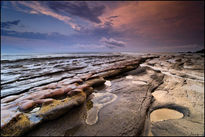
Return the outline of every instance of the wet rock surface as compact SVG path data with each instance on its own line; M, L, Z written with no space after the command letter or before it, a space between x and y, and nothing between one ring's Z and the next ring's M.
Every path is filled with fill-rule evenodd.
M55 120L55 125L48 123L44 123L37 128L33 130L27 135L32 136L45 135L64 136L75 135L77 136L82 135L86 136L97 135L97 136L116 135L122 136L123 135L141 135L144 128L144 125L148 109L152 100L152 96L150 91L160 85L159 81L163 79L163 74L161 74L148 68L143 68L140 67L135 70L129 72L118 78L107 80L104 85L93 89L94 91L89 97L85 103L79 111L74 114L79 116L74 116L76 120L72 121L73 117L69 117L70 114L67 114L60 118ZM131 83L134 81L140 81L143 79L144 83ZM138 75L138 72L143 69L145 73ZM61 125L65 129L57 128L56 129L56 125ZM128 78L127 76L131 76L132 74L132 78Z
M43 122L43 121L50 120L57 118L68 111L73 107L78 106L84 102L89 95L93 92L93 88L100 85L104 84L105 82L104 78L112 77L126 72L134 69L138 67L140 63L146 60L146 58L132 58L125 61L119 62L112 64L106 67L102 67L94 71L90 70L87 74L83 73L77 75L72 78L63 79L63 80L46 85L33 88L26 92L16 95L12 95L1 99L1 126L2 130L1 135L21 135L30 129ZM11 131L15 130L15 132ZM103 74L100 73L103 72Z
M51 56L39 57L33 57L33 56L21 58L13 60L9 60L5 59L1 61L1 97L4 97L13 94L25 92L30 89L39 86L45 85L53 82L57 82L64 79L72 78L79 74L85 74L92 71L107 67L121 61L124 61L131 58L124 57L118 54L81 54L76 55L72 54L70 56L66 55L67 56L61 56L59 55L55 57Z
M31 88L27 91L16 95L10 95L1 99L1 135L11 135L48 136L105 136L107 135L113 136L157 135L204 135L204 129L204 57L200 54L187 54L152 54L140 56L129 55L117 56L112 56L108 61L106 57L99 57L99 61L90 58L81 57L88 66L84 69L63 72L64 74L71 72L68 77L61 79L61 75L58 75L58 80L36 87ZM161 120L151 121L150 115L160 109L164 110L154 116ZM74 65L79 62L79 58L71 60ZM164 116L171 110L169 117ZM176 118L177 113L183 114Z

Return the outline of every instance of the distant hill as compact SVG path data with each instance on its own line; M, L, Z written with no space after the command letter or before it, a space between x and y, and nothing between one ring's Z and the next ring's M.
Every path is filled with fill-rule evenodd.
M203 50L196 51L195 53L204 53L205 51L205 49L201 49Z

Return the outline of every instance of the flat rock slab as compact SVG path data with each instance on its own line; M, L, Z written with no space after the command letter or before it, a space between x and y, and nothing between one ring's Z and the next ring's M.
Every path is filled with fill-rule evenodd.
M127 77L128 76L132 75L132 78L127 79L126 76L108 81L104 82L107 84L94 90L96 92L91 94L89 99L83 105L76 109L55 120L44 123L28 133L27 135L32 136L52 136L66 136L72 135L80 136L78 135L89 136L120 136L124 135L128 136L141 135L143 131L146 117L147 115L147 110L148 110L152 100L151 90L156 87L160 85L160 82L163 78L163 74L151 70L143 69L144 74L139 73L139 69L143 68L139 68L131 72L127 73ZM90 124L86 123L88 115L96 116L97 121ZM139 81L143 76L145 85L141 83L139 84L137 83L133 84L132 81ZM104 103L104 106L99 108L98 114L96 111L89 112L95 107L102 105ZM96 96L100 93L103 97ZM113 102L113 98L112 94L116 97ZM147 76L145 79L145 74Z

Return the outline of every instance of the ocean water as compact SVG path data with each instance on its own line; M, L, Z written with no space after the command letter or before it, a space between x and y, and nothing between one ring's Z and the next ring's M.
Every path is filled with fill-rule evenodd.
M96 70L100 69L105 68L117 62L124 61L132 57L128 55L120 53L88 53L84 54L80 53L75 53L71 54L48 54L12 55L1 55L1 98L9 95L18 93L25 92L31 88L55 82L62 80L66 78L70 78L71 79L79 74L87 73Z

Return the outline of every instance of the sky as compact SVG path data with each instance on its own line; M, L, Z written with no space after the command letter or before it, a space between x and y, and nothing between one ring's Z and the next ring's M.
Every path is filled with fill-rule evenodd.
M134 52L138 53L151 52L177 52L196 51L204 48L204 1L80 1L82 2L74 1L3 1L1 4L1 53L58 53L81 52Z

